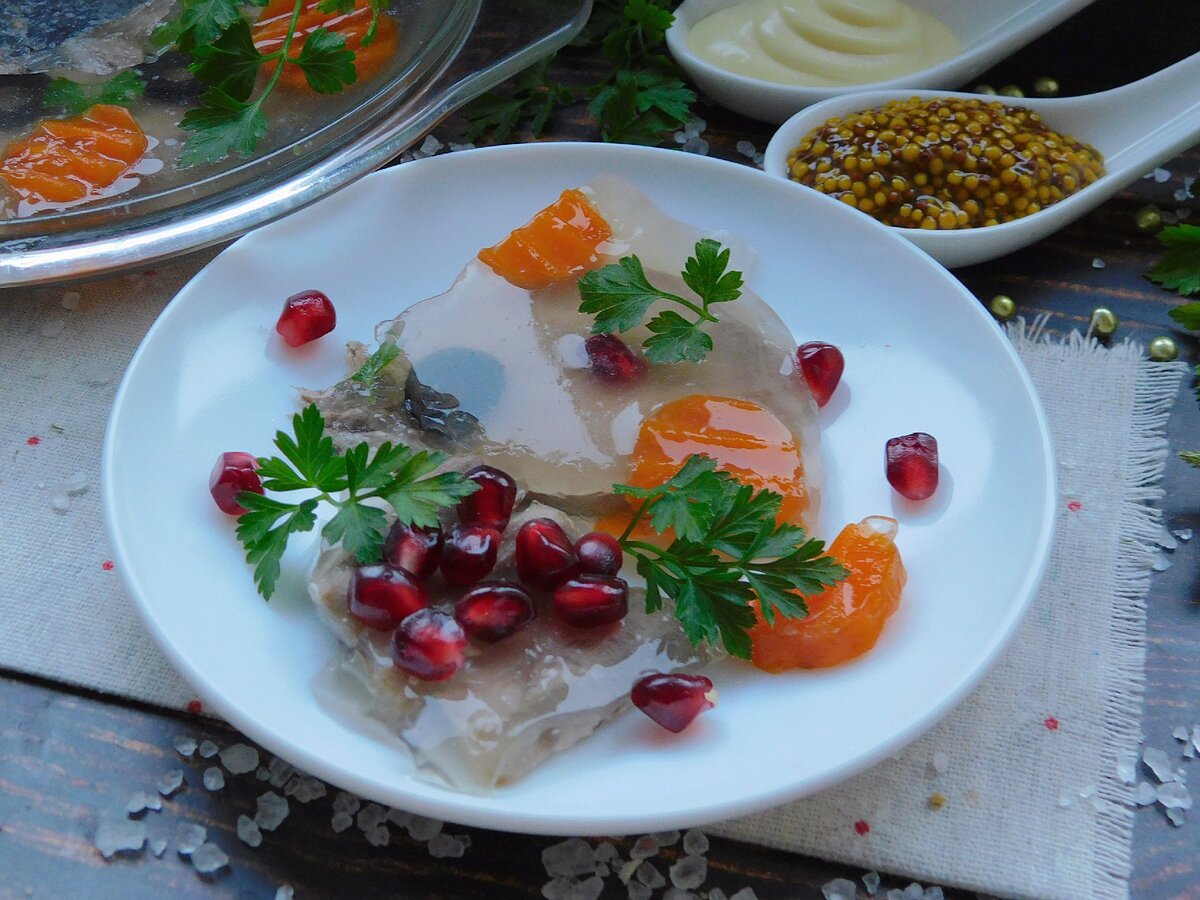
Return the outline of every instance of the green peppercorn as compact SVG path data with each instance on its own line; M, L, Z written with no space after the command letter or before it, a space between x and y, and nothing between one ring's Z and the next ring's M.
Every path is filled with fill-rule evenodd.
M972 92L976 94L985 95L996 95L997 91L993 86L985 83L980 83L973 88Z
M1023 98L1025 95L1023 90L1018 85L1009 84L1000 88L998 92L999 95L1017 98Z
M1098 307L1092 311L1090 322L1090 330L1095 336L1103 338L1112 337L1119 325L1119 319L1112 311L1104 307Z
M1135 224L1138 231L1147 234L1154 234L1161 230L1163 225L1161 213L1157 206L1147 205L1137 210L1135 214Z
M1159 361L1171 361L1177 359L1179 352L1176 342L1170 337L1166 336L1160 336L1151 340L1149 347L1149 355L1152 360Z
M993 297L988 305L989 311L998 321L1003 322L1011 318L1016 313L1016 305L1014 300L1009 296L1004 294L1000 294Z
M1054 78L1047 76L1039 77L1034 83L1033 88L1035 95L1043 97L1052 97L1058 95L1060 88L1058 83Z

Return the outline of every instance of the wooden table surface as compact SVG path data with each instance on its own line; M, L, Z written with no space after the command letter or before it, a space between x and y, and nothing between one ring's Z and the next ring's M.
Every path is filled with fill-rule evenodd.
M369 846L356 828L337 836L331 831L329 799L303 806L293 802L289 820L254 850L233 834L238 814L252 814L261 783L237 778L219 793L188 787L165 802L164 820L204 823L231 857L230 866L214 879L200 879L174 853L104 862L92 844L100 817L119 815L132 792L151 789L160 774L180 764L171 739L180 732L227 746L239 737L220 722L131 703L12 672L0 672L0 898L215 896L272 897L278 884L291 884L299 897L534 898L546 880L539 851L556 840L450 827L452 834L469 833L473 842L462 859L437 860L405 835L383 850ZM1118 336L1146 341L1160 334L1173 334L1189 362L1200 361L1196 340L1174 328L1167 311L1180 299L1143 278L1160 253L1157 241L1134 228L1134 212L1148 202L1175 210L1174 192L1200 168L1200 151L1194 149L1164 166L1173 174L1166 184L1144 179L1071 227L1028 250L955 273L978 298L1011 294L1026 317L1046 312L1054 332L1086 327L1092 308L1107 305L1123 320ZM978 79L1030 88L1037 76L1054 76L1065 94L1093 92L1134 80L1200 50L1200 5L1194 0L1101 0ZM1170 570L1154 575L1148 603L1148 650L1144 730L1148 745L1170 749L1172 727L1200 721L1200 613L1196 583L1198 539L1179 547ZM709 853L709 887L719 886L728 894L750 885L760 898L821 897L819 885L837 876L857 878L862 872L822 861L716 839ZM1139 897L1200 897L1200 821L1173 828L1158 809L1146 808L1136 814L1132 895ZM770 128L702 103L712 155L746 164L734 146L743 139L765 148ZM1200 528L1200 474L1173 458L1167 463L1165 511L1171 528ZM1200 411L1185 388L1170 422L1171 448L1200 447ZM552 123L548 138L576 139L592 137L581 111L569 111ZM596 70L594 61L567 51L556 65L565 78ZM190 784L198 783L202 760L184 761ZM436 132L445 141L457 136L453 119ZM907 879L889 879L885 886L903 887Z

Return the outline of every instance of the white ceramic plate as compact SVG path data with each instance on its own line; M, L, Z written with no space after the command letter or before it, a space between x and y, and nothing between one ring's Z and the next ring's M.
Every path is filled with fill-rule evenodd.
M102 462L105 510L118 565L150 632L205 703L274 753L350 791L423 814L484 827L545 833L627 833L708 822L765 808L833 784L894 752L946 714L983 675L1012 635L1043 574L1051 536L1054 483L1050 437L1033 388L1009 342L964 288L938 264L880 225L821 195L751 169L679 152L609 145L541 144L456 153L386 170L236 242L186 286L157 321L134 357L115 401ZM859 661L832 670L771 676L732 662L715 671L723 702L682 736L672 736L634 712L514 786L484 797L459 794L416 779L405 755L339 720L316 700L312 682L336 649L304 594L304 551L289 556L278 597L267 605L256 595L229 520L213 507L206 478L217 453L232 448L263 454L296 405L295 386L325 386L344 376L343 342L370 338L374 323L446 288L477 249L493 243L564 190L608 171L628 177L673 217L745 236L761 253L749 283L789 321L799 339L831 340L846 353L846 379L822 416L828 477L821 526L824 536L871 513L896 515L911 582L876 649ZM898 501L882 475L885 439L918 429L938 437L944 469L939 493L923 506ZM335 333L300 352L286 352L272 330L284 296L312 286L328 292L340 314Z
M685 0L675 12L675 22L667 33L667 43L673 57L704 92L726 108L766 122L781 122L805 106L843 94L866 90L927 88L942 89L960 87L989 67L1090 4L1093 0L906 0L907 4L940 20L958 39L963 49L950 59L919 71L884 81L833 87L807 87L781 84L736 74L698 57L688 48L687 37L693 24L715 11L742 0Z

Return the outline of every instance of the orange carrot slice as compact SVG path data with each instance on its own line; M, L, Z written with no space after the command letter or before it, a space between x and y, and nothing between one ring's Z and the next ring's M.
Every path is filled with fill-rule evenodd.
M309 34L319 27L341 35L346 39L346 48L354 52L357 81L362 82L376 75L395 54L398 43L398 28L394 20L385 13L379 17L374 39L365 47L361 44L371 22L371 10L368 0L357 0L352 11L345 14L320 12L317 8L319 0L311 0L303 6L297 24L297 32L289 49L289 56L294 58L300 53ZM294 0L271 0L263 9L252 31L254 43L260 52L267 54L279 51L287 34L294 9ZM280 83L297 90L311 90L303 73L297 66L288 65L280 76ZM275 64L270 64L266 71L272 71Z
M598 248L612 237L612 228L593 207L581 191L572 189L563 192L559 199L535 215L529 223L516 229L500 243L479 252L478 257L508 282L528 290L536 290L577 277L604 264Z
M29 136L9 143L0 159L0 177L19 198L32 203L67 203L98 195L111 186L145 154L149 140L125 107L109 105L95 105L81 115L70 119L51 119L42 121Z
M795 668L821 668L836 665L862 655L875 645L886 621L898 607L907 575L894 540L896 521L885 517L871 517L859 523L846 526L829 547L828 553L848 569L847 579L808 599L809 616L802 619L786 619L777 616L772 626L760 619L751 632L753 664L773 674Z

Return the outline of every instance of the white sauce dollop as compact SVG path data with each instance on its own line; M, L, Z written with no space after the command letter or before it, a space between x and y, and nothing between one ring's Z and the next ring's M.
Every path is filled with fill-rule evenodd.
M873 83L919 71L956 55L962 47L956 37L936 19L897 0L745 0L717 11L694 24L687 38L689 48L702 59L736 74L779 83L813 87Z

